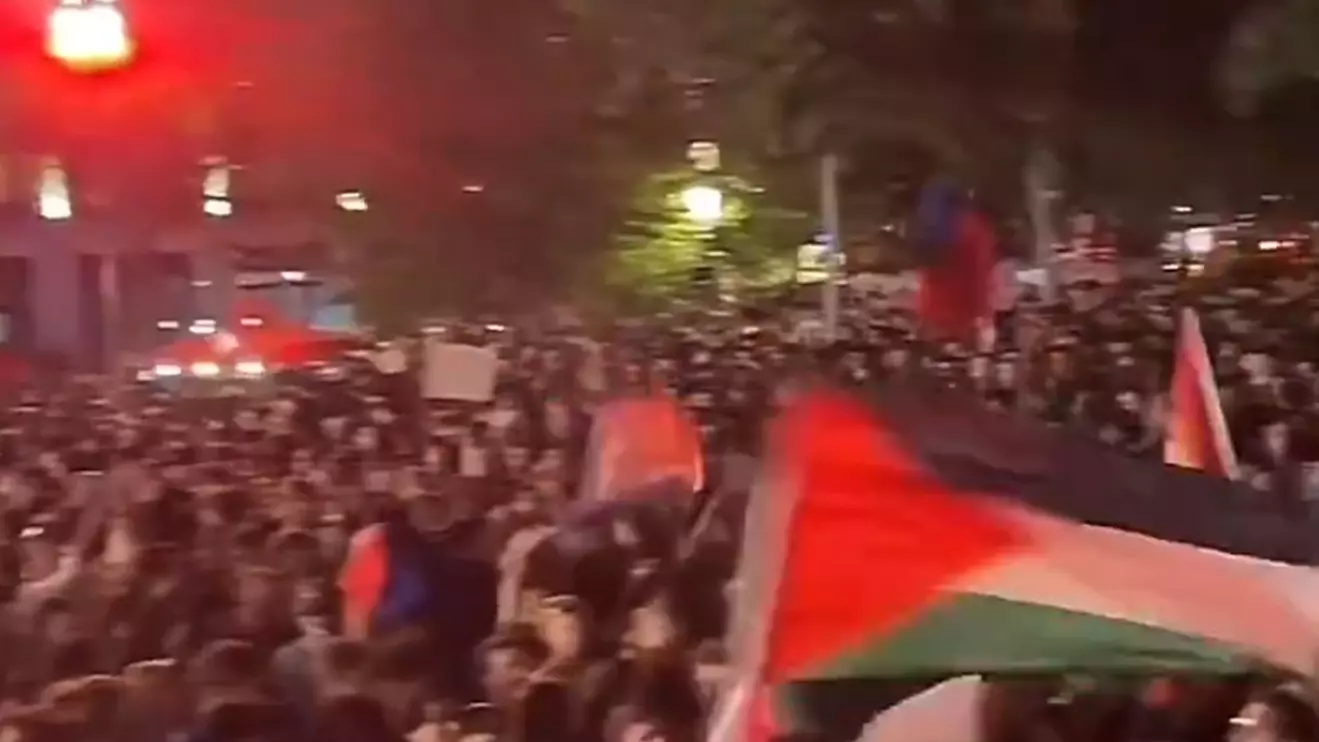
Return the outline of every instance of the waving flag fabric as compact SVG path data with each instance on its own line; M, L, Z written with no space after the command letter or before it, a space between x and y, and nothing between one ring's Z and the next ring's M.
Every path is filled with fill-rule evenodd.
M1049 427L1034 418L988 409L975 394L951 390L939 384L910 379L878 388L869 400L888 433L942 480L957 489L982 492L1085 523L1124 530L1222 552L1289 564L1312 565L1318 556L1312 525L1290 516L1246 486L1199 471L1136 458L1098 442L1082 432Z
M1194 310L1188 308L1183 311L1176 353L1165 439L1165 462L1178 466L1202 470L1213 475L1235 479L1238 474L1237 461L1220 401L1212 367L1198 317Z
M351 638L364 638L373 632L406 626L413 622L425 619L432 605L434 576L417 549L404 543L407 539L392 524L376 523L361 529L351 540L347 556L340 572L339 585L342 595L342 616L344 633Z
M339 587L342 594L342 622L345 635L355 639L365 638L369 633L370 619L384 592L388 581L389 561L388 551L385 541L383 524L374 524L357 532L350 541L348 553L339 575Z
M913 458L865 408L840 395L817 393L801 400L782 414L771 434L771 469L748 514L746 543L739 574L741 593L731 643L740 690L728 699L753 699L803 686L844 684L880 679L945 678L971 674L1095 672L1233 674L1266 667L1308 673L1319 632L1253 568L1203 550L1126 531L1085 526L1004 500L955 488ZM715 722L725 741L755 738L750 704L727 702ZM1252 605L1250 612L1224 609L1236 605Z
M993 309L993 290L998 249L993 229L987 217L949 184L936 183L927 186L918 205L914 239L917 259L921 266L921 281L918 309L924 328L932 335L964 340L974 339L982 323L991 316Z
M593 425L583 481L582 499L586 501L610 500L628 497L635 493L649 490L651 486L664 481L678 481L691 494L704 487L704 468L700 433L675 401L664 396L621 399L608 403L597 411Z

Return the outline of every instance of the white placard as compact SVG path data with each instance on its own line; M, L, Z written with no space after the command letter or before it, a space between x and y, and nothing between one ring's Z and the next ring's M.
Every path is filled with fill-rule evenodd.
M478 402L488 401L493 397L498 365L498 355L490 349L467 345L435 342L427 344L421 379L423 395L428 399L439 399Z
M406 352L398 348L390 347L373 355L371 359L373 364L381 374L391 375L405 372L408 365Z

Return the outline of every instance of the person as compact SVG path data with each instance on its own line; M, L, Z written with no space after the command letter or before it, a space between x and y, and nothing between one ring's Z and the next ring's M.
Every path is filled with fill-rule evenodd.
M1132 457L1156 457L1174 339L1169 281L1157 278L1065 289L1055 306L1021 305L1003 312L993 347L929 344L909 309L885 297L844 295L840 344L823 348L793 341L792 312L768 308L739 314L621 320L602 332L460 323L451 335L489 346L500 359L491 402L424 400L414 374L388 374L349 354L320 369L291 369L266 380L267 391L195 399L143 382L90 392L77 380L54 381L0 408L0 687L10 706L0 725L21 740L121 738L142 741L322 738L515 741L696 740L704 734L714 686L727 675L726 624L742 524L764 422L803 384L826 382L855 389L922 374L981 398L1005 415L1032 415L1077 430ZM1272 283L1251 295L1226 286L1198 297L1228 423L1253 479L1286 511L1303 518L1316 498L1312 476L1319 461L1319 360L1314 343L1319 287L1310 282L1285 312L1268 302ZM708 475L696 498L674 498L660 486L609 507L576 501L585 475L592 412L611 391L664 393L679 402L699 433ZM347 598L338 578L357 532L375 525L387 528L394 563L380 584L383 591L408 565L416 570L414 601L366 616L357 633L344 621ZM1056 706L1031 696L1003 709L1004 738L1046 739L1124 725L1071 723ZM1305 715L1267 693L1253 730L1286 739L1306 738ZM1211 739L1237 711L1212 703L1203 723L1176 727L1185 739ZM1077 715L1110 706L1089 701L1067 707Z

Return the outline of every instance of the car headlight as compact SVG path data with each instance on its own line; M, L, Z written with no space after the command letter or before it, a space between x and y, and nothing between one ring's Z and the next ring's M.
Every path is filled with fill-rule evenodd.
M195 376L202 377L214 377L220 375L220 368L218 364L211 362L198 362L192 364L190 368L191 373Z
M176 377L182 375L183 371L182 367L176 364L168 363L162 363L154 366L152 370L155 376L159 378L168 377Z
M239 376L256 377L266 374L266 368L263 362L255 360L239 361L235 366L235 371Z

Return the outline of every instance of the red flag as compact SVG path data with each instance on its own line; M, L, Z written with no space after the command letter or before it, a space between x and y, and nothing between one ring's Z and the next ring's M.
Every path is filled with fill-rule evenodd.
M966 209L959 217L956 240L949 250L935 262L923 268L918 307L918 312L926 329L934 335L966 340L974 339L983 320L992 315L994 271L997 260L996 240L991 224L983 214L973 209Z
M1188 307L1183 313L1176 354L1165 433L1165 462L1178 466L1197 469L1228 478L1236 478L1238 474L1237 462L1220 402L1212 367L1196 313Z
M696 492L704 485L704 471L700 433L674 401L657 396L619 400L607 404L597 411L593 426L582 498L589 501L618 499L647 486L667 480L679 480Z
M389 558L383 525L374 524L359 531L352 539L347 556L339 576L339 585L342 595L342 617L344 634L351 638L362 639L368 635L371 617L380 602L388 584Z

